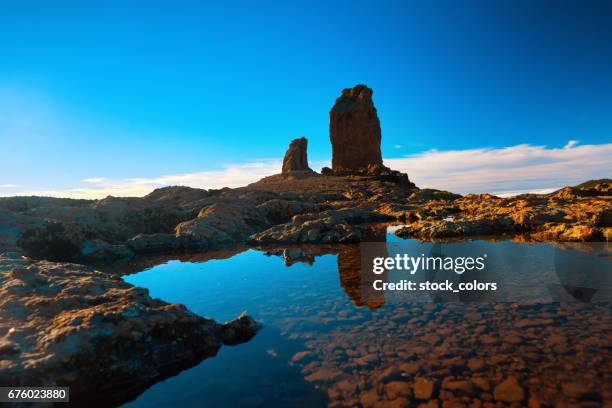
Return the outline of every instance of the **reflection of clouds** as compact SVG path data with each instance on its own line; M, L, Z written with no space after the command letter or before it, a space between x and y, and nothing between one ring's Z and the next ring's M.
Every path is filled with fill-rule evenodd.
M396 159L385 159L385 164L396 170L407 172L411 180L422 188L434 188L447 190L458 193L478 193L491 192L501 194L509 192L520 193L536 191L549 192L553 189L578 183L590 179L608 177L612 163L612 144L592 145L577 145L577 141L571 139L564 148L547 148L543 146L519 145L501 148L484 148L464 150L441 151L433 150Z

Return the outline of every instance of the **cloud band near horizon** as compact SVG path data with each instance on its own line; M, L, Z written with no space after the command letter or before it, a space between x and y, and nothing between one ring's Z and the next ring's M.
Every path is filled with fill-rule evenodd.
M510 195L528 192L548 192L569 185L574 185L590 179L610 177L612 166L612 144L582 145L572 139L564 148L551 148L524 144L507 147L441 151L433 150L398 158L389 158L384 160L385 165L408 174L410 178L419 187L446 190L462 194L487 192L502 195ZM157 188L173 185L182 185L199 188L212 189L243 186L280 171L282 162L279 158L242 164L229 164L218 170L145 178L110 179L102 177L85 179L80 186L61 190L29 189L11 184L0 184L0 196L29 195L93 199L109 196L143 196ZM310 165L317 170L330 163L318 162Z

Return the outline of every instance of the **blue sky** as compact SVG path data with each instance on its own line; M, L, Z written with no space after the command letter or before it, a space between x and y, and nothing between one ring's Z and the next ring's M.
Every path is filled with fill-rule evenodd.
M421 157L431 151L491 151L519 145L545 146L545 155L575 139L582 145L605 145L596 158L602 165L591 172L609 172L611 161L600 161L612 139L612 1L503 1L442 0L438 1L192 2L53 2L3 1L0 14L0 186L4 194L38 191L65 191L110 180L145 179L204 173L213 176L236 166L247 173L258 163L277 163L290 140L303 135L309 138L309 160L320 164L331 158L328 130L328 112L342 88L362 82L372 87L383 130L383 158ZM525 188L552 187L550 180L537 184Z

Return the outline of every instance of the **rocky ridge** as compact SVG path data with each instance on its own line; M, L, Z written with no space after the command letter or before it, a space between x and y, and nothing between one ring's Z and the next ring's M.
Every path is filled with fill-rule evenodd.
M506 198L501 198L487 194L459 196L449 196L438 199L430 199L420 202L403 215L407 225L396 232L397 236L425 240L497 235L502 236L522 235L526 239L536 241L610 241L612 237L612 209L609 182L603 182L590 189L567 187L549 194L527 194Z
M231 244L288 242L333 243L363 241L368 224L382 221L406 226L396 232L398 236L427 240L450 239L481 236L523 236L525 240L544 241L609 241L612 234L612 209L609 182L603 182L589 189L568 187L549 194L528 194L506 198L485 194L464 196L436 190L422 190L405 184L365 175L319 176L290 179L272 176L243 188L216 190L203 190L184 187L170 187L157 190L142 198L109 198L89 201L58 200L18 197L0 199L0 220L3 226L0 232L0 251L19 251L33 258L96 264L103 264L119 259L128 259L140 254L214 249Z

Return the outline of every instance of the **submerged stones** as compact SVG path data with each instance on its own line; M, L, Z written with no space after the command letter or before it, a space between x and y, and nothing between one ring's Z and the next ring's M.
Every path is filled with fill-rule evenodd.
M380 148L381 140L381 133L380 122L372 100L373 90L364 85L358 85L352 88L344 89L340 97L336 99L335 103L330 112L330 138L332 146L332 171L350 171L367 169L373 166L382 166L382 157Z
M304 171L309 172L313 171L308 167L307 152L307 139L304 137L292 140L285 154L282 169L282 174L289 174L295 171Z

